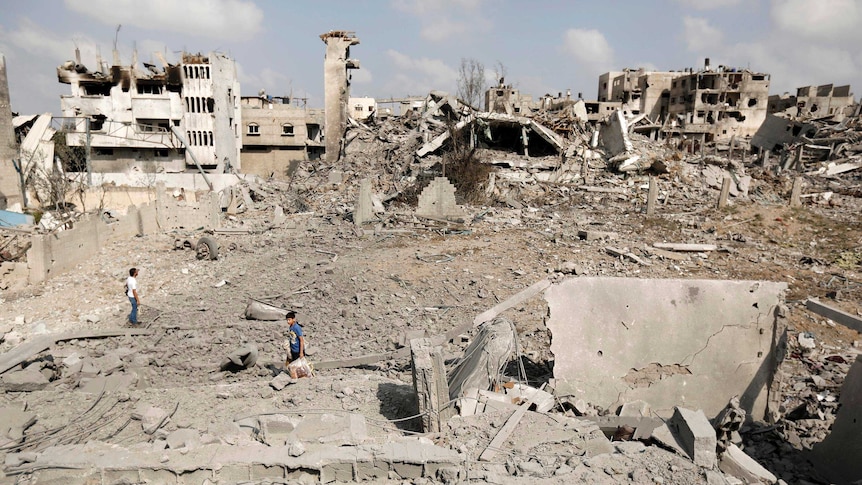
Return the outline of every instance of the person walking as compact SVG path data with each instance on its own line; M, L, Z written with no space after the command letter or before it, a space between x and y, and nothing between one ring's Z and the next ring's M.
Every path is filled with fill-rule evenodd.
M139 273L138 268L131 268L129 271L129 276L126 281L126 294L131 304L131 311L128 317L128 322L132 325L137 325L138 321L137 317L140 300L138 293L137 277Z
M288 338L284 344L284 348L288 353L285 365L305 356L305 345L302 327L296 322L296 315L294 311L289 311L286 315L286 319L289 327L288 330Z

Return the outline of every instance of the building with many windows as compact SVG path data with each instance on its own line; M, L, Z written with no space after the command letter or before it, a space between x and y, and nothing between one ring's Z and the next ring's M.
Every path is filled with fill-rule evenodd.
M284 178L291 175L296 166L296 162L321 158L324 152L322 127L324 118L323 109L312 109L292 104L290 98L268 96L262 90L258 97L241 97L241 108L243 124L242 139L243 172L265 177Z
M69 146L89 146L92 172L111 173L115 172L176 173L199 171L198 166L207 173L226 173L240 170L240 152L242 140L239 131L241 125L240 90L234 61L219 52L206 55L183 53L179 64L170 64L162 59L162 68L144 62L143 69L139 69L136 53L132 65L119 65L119 56L115 53L112 67L100 61L95 71L90 71L77 60L67 62L57 68L59 82L71 85L71 94L61 96L61 107L69 132L65 139Z

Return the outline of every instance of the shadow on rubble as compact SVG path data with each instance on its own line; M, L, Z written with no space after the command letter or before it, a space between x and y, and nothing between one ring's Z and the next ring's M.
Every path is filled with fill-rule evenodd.
M536 362L526 356L522 355L519 363L519 359L514 359L508 363L504 370L504 375L512 377L522 378L521 366L523 366L523 372L526 377L526 383L531 386L538 388L547 383L553 376L553 367L554 361L546 361Z
M401 430L420 432L422 431L421 419L415 416L418 414L418 404L416 396L416 392L412 385L408 384L382 383L378 386L377 397L380 403L380 412L384 417L393 423L390 425Z

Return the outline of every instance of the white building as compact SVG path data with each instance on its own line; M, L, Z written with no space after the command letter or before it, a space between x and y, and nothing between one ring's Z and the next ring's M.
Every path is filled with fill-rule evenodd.
M91 170L97 173L131 172L156 173L176 173L197 171L196 161L207 173L222 173L240 169L240 152L242 141L239 130L241 125L240 90L234 61L222 54L214 53L207 55L183 53L181 62L175 66L162 61L163 68L144 63L145 70L141 70L135 61L129 66L101 64L95 72L91 72L78 62L69 61L58 67L58 80L71 86L71 95L61 96L61 108L65 117L75 117L73 132L66 135L69 146L87 146L88 137L91 150Z

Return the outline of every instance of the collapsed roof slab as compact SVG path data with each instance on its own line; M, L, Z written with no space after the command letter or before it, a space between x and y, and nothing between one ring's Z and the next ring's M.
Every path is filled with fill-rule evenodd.
M629 279L609 278L574 278L552 286L544 293L551 312L547 324L552 334L551 351L554 355L554 386L558 395L574 395L608 409L633 400L645 400L659 416L669 417L676 405L702 410L708 415L716 415L733 396L739 396L742 406L753 419L765 417L769 387L780 360L777 343L784 332L783 306L786 283L754 281Z

